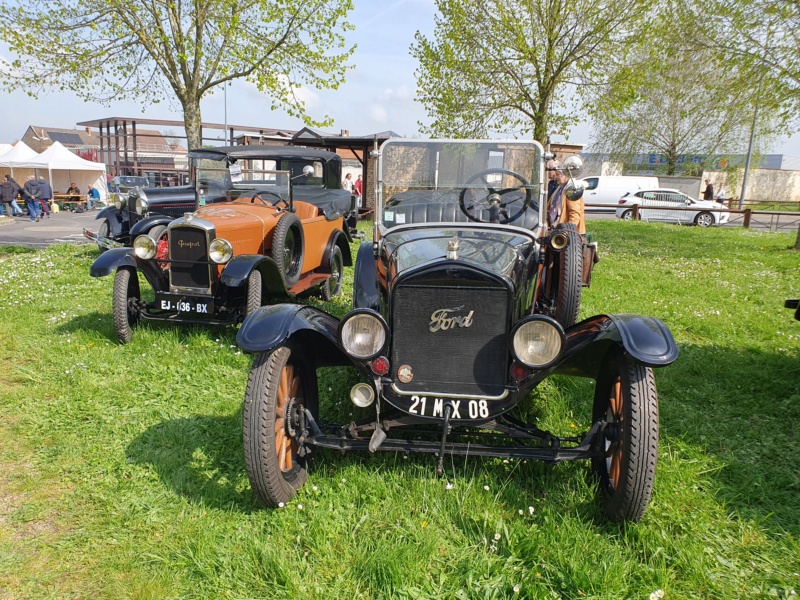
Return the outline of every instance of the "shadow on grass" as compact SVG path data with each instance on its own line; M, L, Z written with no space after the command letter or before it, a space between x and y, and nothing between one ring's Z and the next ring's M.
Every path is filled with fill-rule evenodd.
M219 417L201 415L170 420L150 427L134 439L127 447L126 454L129 461L135 464L152 466L163 483L176 493L195 503L209 507L229 509L233 507L243 512L257 510L258 506L250 489L244 466L241 438L241 413L229 416Z
M780 339L776 338L776 352L722 348L718 346L687 346L681 348L681 356L675 364L657 374L659 387L662 440L687 444L713 462L707 476L715 497L742 518L755 520L767 531L779 535L785 532L800 536L800 449L797 443L797 424L800 420L800 356L780 353Z

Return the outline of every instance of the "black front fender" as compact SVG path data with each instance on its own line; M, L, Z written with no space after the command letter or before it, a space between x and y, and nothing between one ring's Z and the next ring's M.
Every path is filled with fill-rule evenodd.
M360 244L357 254L354 276L353 291L353 298L354 308L368 308L380 313L381 299L376 262L374 256L373 243L369 240Z
M168 226L174 219L173 217L160 215L156 215L154 216L148 217L135 223L130 229L131 240L140 235L144 234L154 227L160 225Z
M100 255L93 263L90 269L90 275L93 277L101 277L109 275L113 273L120 267L128 267L137 268L137 262L132 248L115 248L107 251Z
M337 333L340 321L335 317L314 307L294 304L280 304L260 308L245 319L237 335L237 342L245 351L253 353L269 352L291 343L307 351L307 355L314 368L326 366L347 365L352 364L339 345Z
M649 367L661 367L669 365L677 359L679 352L677 345L671 333L665 324L656 318L630 314L619 314L615 315L598 315L577 323L566 331L566 347L563 357L554 368L552 372L588 377L596 379L606 355L612 346L619 347L634 360Z
M283 283L278 266L272 258L259 255L241 255L232 259L225 267L221 275L221 282L227 286L233 288L245 285L252 271L257 268L262 274L262 286L270 294L286 294L286 288Z

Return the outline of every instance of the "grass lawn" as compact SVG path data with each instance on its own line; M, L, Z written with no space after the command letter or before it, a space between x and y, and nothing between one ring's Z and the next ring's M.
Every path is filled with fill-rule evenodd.
M603 520L586 462L549 466L529 461L449 458L445 479L435 477L435 456L319 452L305 488L283 509L265 510L256 503L245 473L241 441L241 409L251 358L236 347L235 330L143 324L125 347L113 341L111 314L112 277L94 280L87 273L97 251L93 246L58 246L35 252L0 250L0 599L376 598L651 598L658 589L672 599L793 598L800 587L800 325L782 302L800 295L800 252L790 250L796 235L599 220L589 225L602 251L591 288L585 291L581 315L630 312L659 317L670 327L682 350L675 365L656 371L661 415L659 463L652 503L641 524L617 525ZM553 376L532 394L529 406L544 426L558 433L589 429L593 381ZM355 378L348 368L320 372L321 415L356 413L346 395ZM348 268L344 295L333 302L307 301L341 317L348 311L353 273Z

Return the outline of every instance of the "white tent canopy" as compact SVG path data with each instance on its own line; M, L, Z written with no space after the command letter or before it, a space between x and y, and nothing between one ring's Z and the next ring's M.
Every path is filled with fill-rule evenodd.
M14 177L20 185L23 185L26 177L35 174L34 168L22 168L17 166L17 164L32 160L38 157L38 153L33 150L26 144L22 141L18 141L12 149L0 156L0 175L9 174Z
M72 183L75 183L84 194L92 187L98 188L103 199L107 196L106 183L106 170L104 164L86 160L71 152L58 142L54 142L50 147L39 155L26 160L15 160L9 165L13 168L35 169L39 175L43 175L42 171L47 171L48 178L55 193L65 193ZM0 156L0 165L4 164L7 155Z
M0 156L2 156L6 153L13 149L13 145L12 144L0 143Z

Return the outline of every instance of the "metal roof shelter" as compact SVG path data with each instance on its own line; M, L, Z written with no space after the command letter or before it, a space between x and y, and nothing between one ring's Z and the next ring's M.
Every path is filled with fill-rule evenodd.
M99 129L100 155L105 158L105 162L118 174L131 174L138 175L143 168L180 168L176 165L166 165L165 157L144 156L144 152L147 142L141 139L154 137L155 133L151 131L138 133L141 125L184 128L184 121L121 117L116 116L84 121L76 124L83 127ZM288 143L295 131L282 129L203 122L201 126L201 142L205 140L219 142L219 137L204 137L203 133L208 130L223 130L226 139L233 139L236 133L248 132L256 134L265 139ZM174 137L185 139L185 135L175 135ZM177 153L179 148L173 148L173 152ZM129 169L132 173L121 173ZM159 132L158 137L163 138L163 134ZM180 155L186 156L181 150Z

